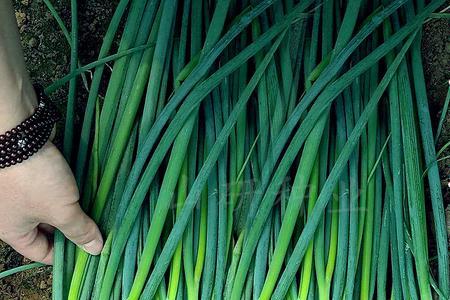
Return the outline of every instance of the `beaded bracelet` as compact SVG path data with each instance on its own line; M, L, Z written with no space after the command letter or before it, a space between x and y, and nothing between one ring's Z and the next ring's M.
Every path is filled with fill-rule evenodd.
M33 114L19 125L13 129L10 130L0 136L0 170L20 163L26 160L39 151L49 139L55 124L58 119L58 114L56 108L45 94L43 88L38 85L34 85L35 90L38 100L38 106Z

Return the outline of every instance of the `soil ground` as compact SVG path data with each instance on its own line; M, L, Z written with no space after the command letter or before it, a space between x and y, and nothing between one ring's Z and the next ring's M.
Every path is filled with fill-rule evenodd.
M15 0L16 16L20 30L27 64L32 79L46 85L63 76L68 72L69 52L69 47L63 35L42 0ZM450 73L450 28L448 20L442 19L429 21L424 27L423 48L423 60L425 69L428 92L434 125L436 128L449 85ZM102 39L101 34L105 29L115 1L89 0L91 1L80 1L80 58L83 63L93 61ZM0 281L0 300L22 299L30 300L51 299L51 267L43 267L12 276ZM0 242L0 271L18 266L29 262L7 246ZM450 217L450 160L445 160L440 163L443 191L447 209L448 221ZM66 24L70 24L70 10L66 1L62 0L52 1ZM450 113L447 117L441 137L438 143L438 149L450 139ZM52 98L62 106L65 101L65 90L61 90ZM81 91L79 100L86 99L85 94ZM449 148L444 155L450 155ZM447 225L450 233L450 220Z

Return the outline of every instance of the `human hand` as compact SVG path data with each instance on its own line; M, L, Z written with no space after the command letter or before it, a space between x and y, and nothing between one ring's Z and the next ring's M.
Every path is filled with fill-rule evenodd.
M53 247L48 237L56 226L68 238L88 252L95 255L101 251L103 242L100 231L97 226L81 209L78 203L79 193L71 171L61 154L53 144L48 142L42 149L27 160L10 168L0 169L0 239L8 243L17 251L30 259L48 264L52 264ZM33 113L37 104L35 92L27 73L20 42L19 35L11 1L0 1L0 135L19 124Z
M0 239L12 246L15 250L31 260L51 264L53 257L53 246L49 239L49 235L56 227L68 238L89 253L95 255L99 254L103 246L102 236L96 224L83 212L78 203L79 193L71 171L60 152L52 143L48 142L41 150L26 161L12 167L0 170Z

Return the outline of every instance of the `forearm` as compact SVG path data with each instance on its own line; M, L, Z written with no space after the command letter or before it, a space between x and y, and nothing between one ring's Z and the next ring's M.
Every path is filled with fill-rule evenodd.
M36 105L36 97L26 69L18 31L13 9L10 0L0 0L0 134L16 126L33 112Z

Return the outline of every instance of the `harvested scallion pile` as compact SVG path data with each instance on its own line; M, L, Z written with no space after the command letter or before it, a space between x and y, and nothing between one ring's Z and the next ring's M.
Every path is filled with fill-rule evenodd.
M435 139L441 132L442 120L436 134L432 128L421 56L421 28L446 0L348 0L276 0L213 1L195 0L119 0L96 61L82 68L77 52L77 1L72 1L72 30L63 29L72 48L70 74L47 89L49 93L68 83L70 88L63 150L74 170L82 196L81 204L100 225L106 241L102 255L93 258L56 233L53 299L189 299L432 299L433 295L442 300L450 298L448 245ZM76 117L77 76L92 68L93 78L85 79L89 92L84 116ZM112 65L111 74L104 69L107 61ZM437 255L436 264L430 262Z

